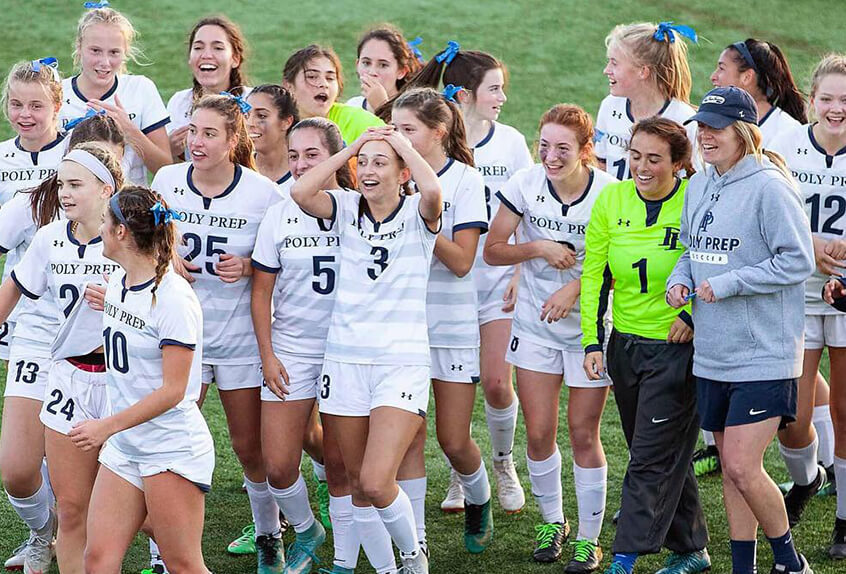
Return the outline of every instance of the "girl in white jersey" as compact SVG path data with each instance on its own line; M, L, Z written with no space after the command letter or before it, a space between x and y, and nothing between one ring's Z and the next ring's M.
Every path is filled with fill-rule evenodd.
M207 95L194 105L186 146L192 161L162 168L151 185L173 208L186 216L176 224L184 238L176 268L193 286L202 305L204 316L203 363L203 385L216 383L227 418L233 449L244 470L245 482L256 527L254 535L278 538L281 534L278 508L268 488L261 452L260 417L260 391L262 383L259 353L250 316L250 259L259 225L268 208L282 198L273 182L254 171L253 147L246 130L244 117L250 106L238 96Z
M58 330L51 347L52 363L40 416L46 430L45 445L52 486L58 505L59 527L57 557L61 571L76 574L83 572L83 550L85 546L87 509L97 469L97 453L84 453L76 448L67 435L77 422L107 415L109 406L104 377L105 365L101 340L102 316L82 300L88 284L100 282L118 266L103 259L101 241L98 233L104 207L112 193L123 181L120 165L114 155L98 144L81 144L66 156L58 168L59 197L67 220L54 221L37 231L27 252L0 288L0 319L5 319L23 294L30 299L49 298L57 308ZM49 568L50 554L46 553L43 563L25 565L30 571L39 572ZM47 525L37 533L49 543L54 518L51 514Z
M359 41L357 49L356 69L361 85L361 95L354 97L347 101L348 105L357 106L373 113L389 100L393 98L401 91L408 81L421 67L422 57L417 46L421 40L417 38L414 45L407 41L400 30L390 24L384 24L365 33Z
M321 414L337 426L339 443L353 492L353 504L359 507L374 506L398 548L405 572L428 573L428 558L418 545L414 511L408 496L396 483L397 470L424 420L428 403L430 354L426 314L426 289L442 211L441 189L435 172L404 137L389 127L368 130L356 142L304 174L292 188L292 197L307 214L336 221L340 232L341 262L336 299L329 328L323 368L318 387ZM353 157L358 159L359 194L320 190L323 183ZM413 177L418 193L408 195L407 183ZM353 514L358 527L366 528L362 513Z
M846 209L846 54L832 54L822 59L812 74L811 103L816 122L795 128L779 135L770 148L783 155L802 191L811 223L817 269L806 283L805 306L805 346L803 375L799 380L797 421L779 433L782 454L795 484L784 498L792 526L799 518L806 503L828 479L835 481L838 488L835 527L829 554L833 558L846 558L846 364L846 317L821 299L822 288L829 276L843 274L846 246L843 236L846 226L843 205ZM818 407L814 407L815 377L824 349L828 349L831 366L831 413L834 424L834 454L829 460L825 460L826 453L821 452L825 436L816 426ZM817 460L822 460L825 469L817 467Z
M187 282L171 269L177 235L173 219L180 216L147 188L129 186L111 198L100 227L104 256L122 266L111 275L104 299L102 342L105 349L106 375L112 414L102 419L82 421L69 434L74 444L85 453L98 454L101 464L92 495L90 525L85 555L86 572L119 572L125 553L145 519L155 531L162 554L172 572L206 574L201 547L204 517L204 494L210 487L215 458L213 440L197 404L201 382L202 311L197 297Z
M275 182L284 196L288 198L290 188L293 184L292 173L289 166L288 136L291 129L299 120L295 101L290 92L281 86L273 84L263 84L253 89L246 99L252 108L246 119L246 126L254 147L257 171Z
M658 115L682 123L696 112L689 103L692 80L684 38L697 42L696 32L691 28L666 22L620 25L614 28L606 38L607 64L603 73L608 77L610 94L601 103L596 122L595 151L600 167L620 180L630 178L627 147L632 126L639 120ZM695 124L687 129L691 142L695 142Z
M245 96L249 93L248 82L245 71L247 45L246 40L239 26L223 15L216 15L203 18L194 25L188 37L188 62L193 78L193 87L173 93L167 105L167 111L171 121L167 126L171 153L175 162L185 155L186 138L194 104L204 95L217 94L226 91L238 96Z
M145 76L126 74L126 59L135 59L138 49L133 46L135 31L129 20L122 14L109 7L90 9L79 20L74 47L74 62L80 73L62 82L64 102L58 116L64 126L72 119L84 115L87 109L103 110L117 121L130 145L125 158L127 181L146 185L148 172L154 173L162 166L172 162L165 126L170 120L155 84Z
M539 156L542 163L516 173L499 192L501 204L485 244L484 257L492 265L522 265L516 308L507 360L517 368L517 386L526 425L528 468L534 496L542 514L533 557L538 562L558 561L570 529L563 511L561 481L561 456L556 443L562 377L569 388L568 419L579 522L575 556L564 572L591 572L597 569L602 555L597 545L605 507L607 466L600 438L600 420L611 381L606 378L590 382L582 368L581 333L579 307L580 279L585 253L585 232L592 207L601 190L616 179L593 166L593 126L590 116L576 105L560 104L548 110L540 120ZM518 244L508 242L519 225L522 230Z

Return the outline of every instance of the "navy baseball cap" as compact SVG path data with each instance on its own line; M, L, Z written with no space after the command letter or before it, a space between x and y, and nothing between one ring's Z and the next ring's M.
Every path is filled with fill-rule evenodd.
M722 129L737 121L741 121L757 125L758 121L757 107L754 100L749 93L742 89L734 86L718 87L711 90L704 96L697 113L683 123L687 124L694 121L703 123L715 129Z

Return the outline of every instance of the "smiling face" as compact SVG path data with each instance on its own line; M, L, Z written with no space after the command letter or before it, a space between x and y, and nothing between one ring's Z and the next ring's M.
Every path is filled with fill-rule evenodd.
M654 196L666 192L674 185L675 175L681 168L681 164L674 164L672 160L670 142L654 134L638 131L632 139L629 146L629 152L631 172L637 189L645 196Z
M731 125L721 129L715 129L699 121L697 139L704 161L715 166L719 173L723 174L731 168L740 159L743 152L743 143Z
M469 105L474 113L486 120L490 121L494 121L498 118L502 108L507 99L504 89L505 80L503 70L499 68L489 70L485 73L479 86L473 94Z
M90 171L82 165L72 161L62 161L57 169L58 195L60 203L68 220L80 222L95 217L99 217L103 212L103 206L112 191Z
M721 53L716 67L710 78L711 82L714 87L723 87L734 86L742 88L748 92L756 87L755 72L751 68L741 72L738 60L738 52L732 48L727 48Z
M397 81L407 76L408 70L400 67L396 58L388 43L381 39L373 38L363 45L356 64L356 70L359 78L366 78L370 81L380 83L385 89L389 98L397 94Z
M434 129L429 127L419 119L416 112L409 108L395 108L392 112L392 122L396 129L405 136L409 140L416 151L423 157L427 157L440 148L443 149L443 139L445 134L443 129Z
M636 66L629 55L616 43L611 43L607 49L607 63L603 73L608 77L610 95L621 97L628 97L642 86L648 74L646 68Z
M384 141L376 140L365 143L361 148L357 157L358 164L357 173L359 183L358 190L368 201L378 201L393 196L398 196L400 186L410 180L410 172L403 164L391 145Z
M8 95L7 112L10 124L15 131L24 139L32 141L39 141L45 144L56 138L56 118L62 102L55 102L44 85L36 81L29 82L11 81L8 86Z
M818 119L820 128L832 137L842 141L846 138L846 75L838 74L828 74L820 79L811 100L811 104Z
M126 40L119 26L113 24L97 23L89 26L85 29L80 44L80 49L82 74L88 83L105 92L114 84L115 78L122 70L127 57L128 47Z
M289 168L295 180L315 166L329 158L331 154L324 144L319 130L311 128L300 128L292 132L288 144L288 150Z
M214 93L232 88L229 84L231 71L241 65L240 58L234 54L231 42L225 30L218 25L205 25L198 29L191 44L188 62L194 77L200 85Z
M280 119L278 110L274 104L272 96L265 93L253 93L247 99L252 108L246 119L247 130L257 153L266 153L274 149L284 148L287 140L287 131L291 125L293 118Z
M546 123L541 128L538 149L538 153L548 179L554 183L561 183L578 172L582 165L583 158L586 152L579 144L576 132L571 128L555 123Z
M212 169L226 162L231 162L231 155L236 143L236 134L228 135L226 127L226 121L223 115L212 109L201 108L194 111L189 126L187 137L187 145L191 161L195 169Z
M126 229L120 230L121 226L116 220L112 213L109 202L105 202L103 209L102 223L99 228L99 236L101 237L103 245L103 255L113 261L120 249L119 236L126 232Z
M338 97L339 89L337 70L332 61L325 57L317 57L310 60L305 64L304 69L297 73L293 86L285 81L285 87L291 91L296 100L301 117L326 117L331 107Z

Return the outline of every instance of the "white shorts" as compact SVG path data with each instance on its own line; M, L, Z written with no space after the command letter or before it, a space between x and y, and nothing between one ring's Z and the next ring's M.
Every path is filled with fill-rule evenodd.
M408 411L425 417L429 402L430 370L428 366L378 365L343 363L325 360L318 384L319 411L326 414L342 416L369 416L371 411L376 408L389 406Z
M430 347L431 366L430 373L431 378L439 381L461 383L478 383L480 379L480 361L478 348L458 348Z
M96 420L110 415L110 406L107 391L106 372L92 373L79 369L66 360L53 361L49 374L47 387L40 414L40 420L45 426L59 433L67 435L76 423L86 420Z
M514 312L504 312L502 308L504 304L503 297L514 272L514 267L488 266L478 255L473 268L473 279L477 290L478 308L478 321L480 326L489 322L502 319L512 319Z
M306 362L292 355L280 353L274 353L289 375L289 384L288 389L290 393L286 396L285 401L291 401L313 399L317 399L317 387L322 368L322 362L314 363ZM281 402L280 398L276 395L263 383L261 391L261 400L269 402Z
M500 297L493 297L488 301L479 301L478 320L480 326L497 320L513 320L513 312L506 312L501 309L505 303Z
M37 353L29 351L20 345L14 345L10 353L4 397L20 397L43 401L47 391L48 376L53 362L48 353L41 352Z
M99 455L99 462L108 469L140 490L144 491L142 478L152 476L166 472L172 472L183 477L194 484L201 490L206 493L210 491L215 462L214 448L195 455L183 455L167 462L135 462L107 441Z
M261 388L263 380L261 374L261 362L238 365L224 365L202 364L202 383L208 385L215 383L220 391L225 391L255 388Z
M563 376L565 384L569 387L584 388L591 388L611 386L612 382L608 377L598 380L590 380L584 371L584 353L580 351L569 351L547 347L526 339L520 336L512 336L506 355L506 361L519 368L539 372Z
M13 321L8 321L0 323L0 360L10 360L10 348L14 330L15 322Z
M846 315L842 314L835 315L805 315L804 348L807 350L817 350L826 347L846 347Z

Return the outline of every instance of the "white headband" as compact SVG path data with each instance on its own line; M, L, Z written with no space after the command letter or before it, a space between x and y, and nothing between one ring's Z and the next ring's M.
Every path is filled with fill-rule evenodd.
M86 168L99 179L104 183L111 186L114 191L116 191L116 186L114 178L108 168L95 156L89 152L81 149L74 149L64 156L63 160L72 161Z

